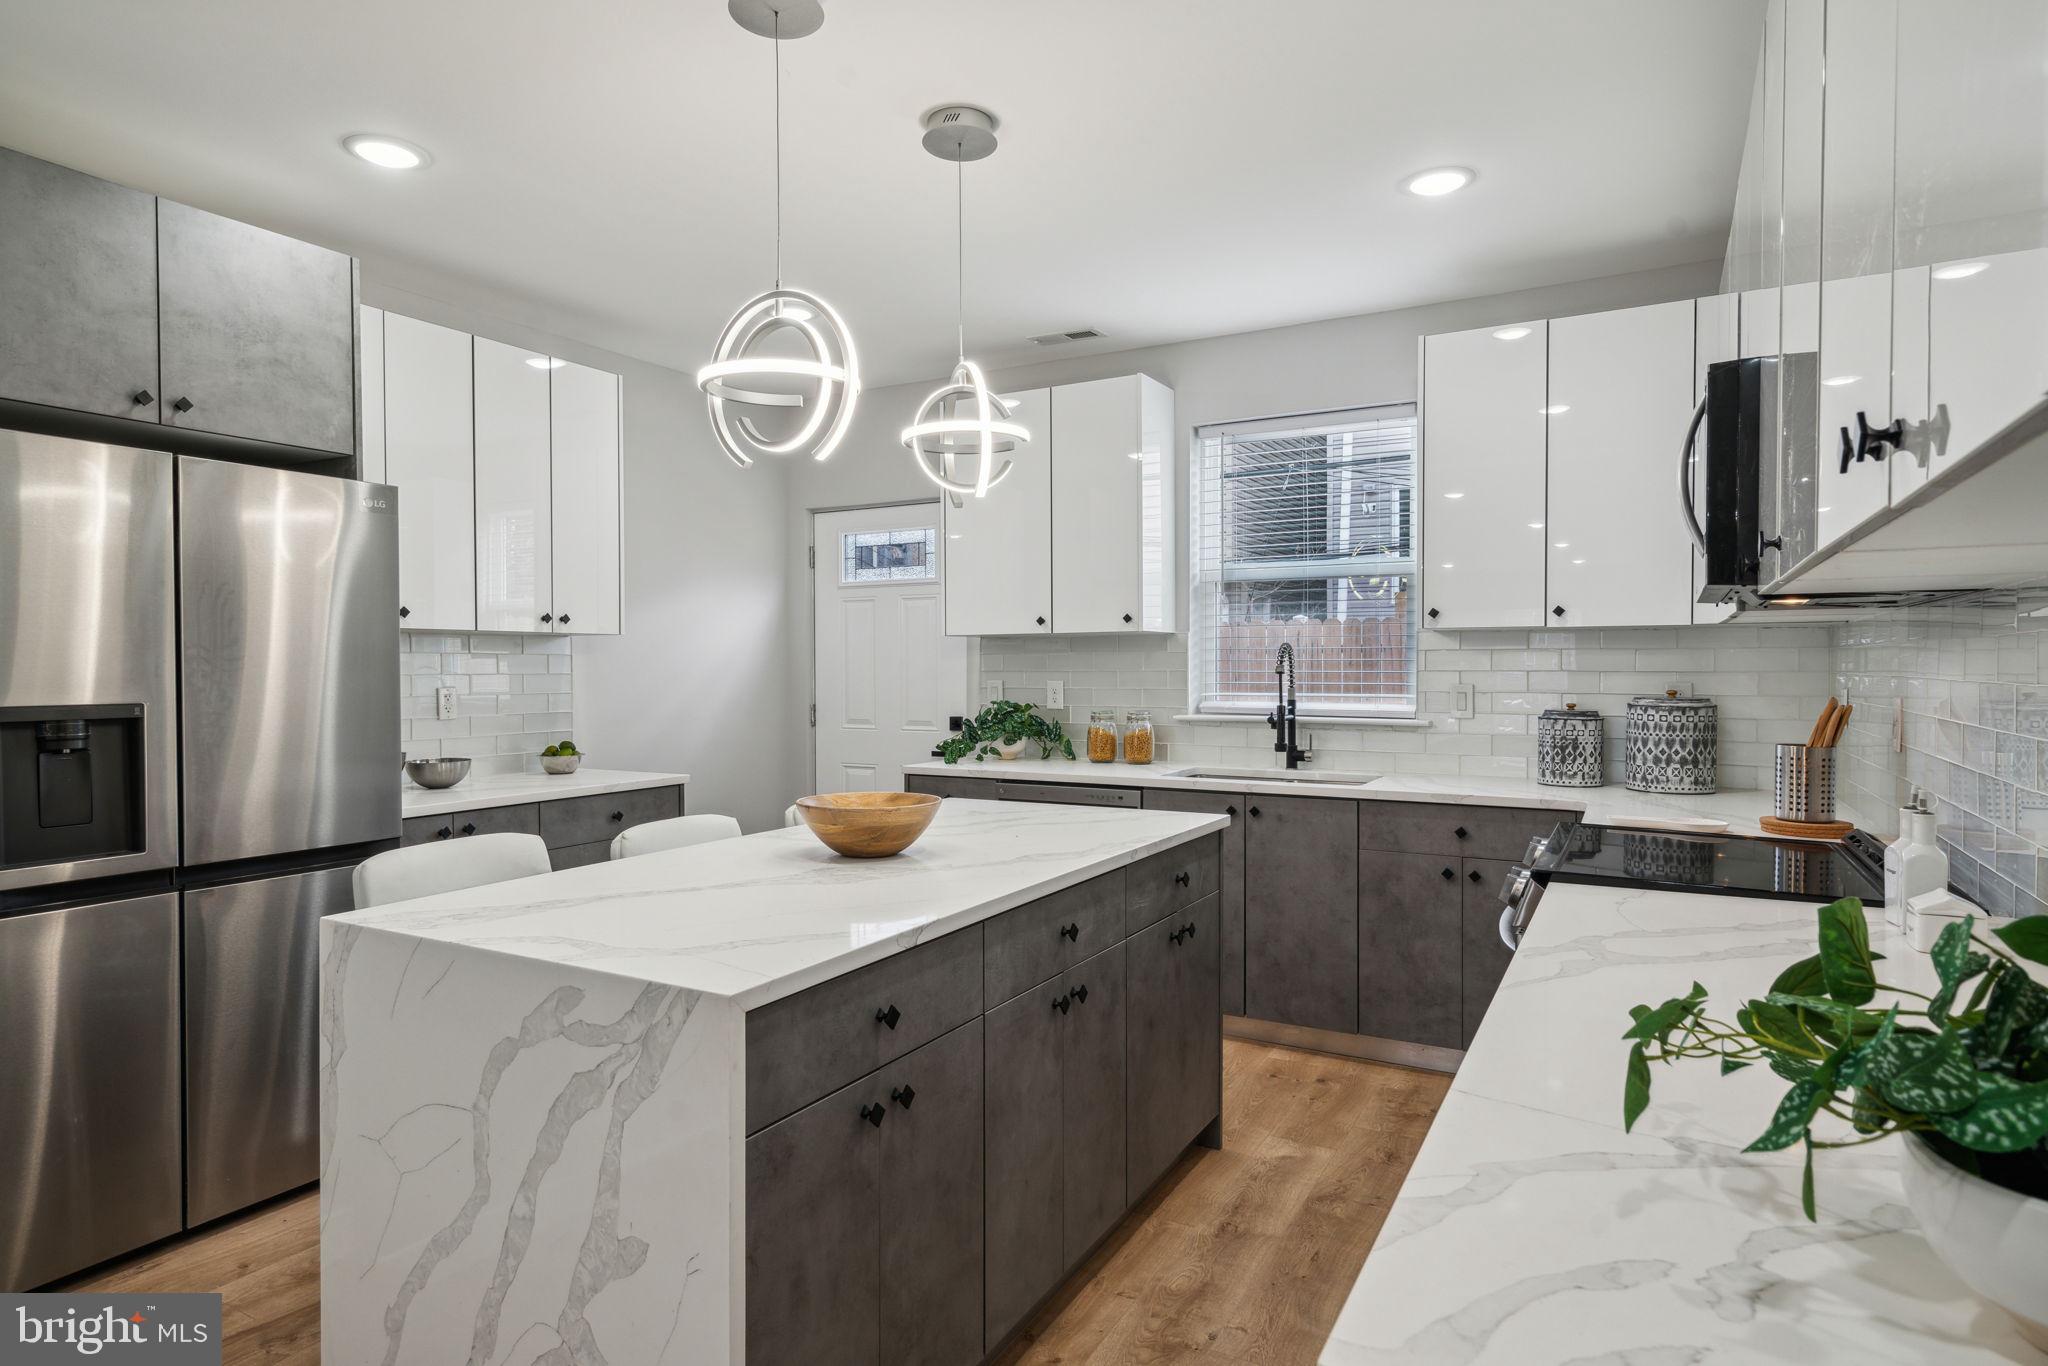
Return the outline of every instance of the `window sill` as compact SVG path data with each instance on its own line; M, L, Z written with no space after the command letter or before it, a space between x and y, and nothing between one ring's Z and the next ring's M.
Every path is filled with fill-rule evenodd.
M1300 729L1337 728L1429 729L1433 723L1425 718L1346 716L1328 716L1303 714L1296 717ZM1232 725L1267 725L1266 715L1209 713L1176 715L1170 719L1177 723Z

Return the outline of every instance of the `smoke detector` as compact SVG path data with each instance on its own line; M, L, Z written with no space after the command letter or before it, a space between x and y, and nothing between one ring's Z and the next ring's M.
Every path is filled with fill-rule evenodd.
M1099 330L1091 328L1083 328L1075 330L1062 331L1032 336L1027 339L1036 345L1051 346L1100 338L1103 334Z

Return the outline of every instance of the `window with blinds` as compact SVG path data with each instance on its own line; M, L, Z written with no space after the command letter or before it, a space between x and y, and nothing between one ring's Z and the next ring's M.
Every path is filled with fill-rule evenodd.
M1197 428L1193 453L1190 536L1194 578L1190 636L1191 701L1199 713L1263 715L1274 705L1274 656L1281 642L1294 644L1301 714L1408 717L1415 715L1414 528L1416 418L1414 405L1404 404Z

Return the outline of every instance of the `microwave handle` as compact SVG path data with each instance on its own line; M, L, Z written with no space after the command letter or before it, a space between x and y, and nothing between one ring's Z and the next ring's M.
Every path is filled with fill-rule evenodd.
M1703 397L1694 411L1683 446L1678 475L1680 501L1687 528L1700 554L1705 557L1708 553L1704 532L1699 521L1693 494L1691 475L1697 438L1707 407L1707 400Z

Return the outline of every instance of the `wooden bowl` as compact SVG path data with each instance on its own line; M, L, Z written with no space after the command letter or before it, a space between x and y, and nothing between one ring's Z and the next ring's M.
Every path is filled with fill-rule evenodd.
M929 794L875 791L811 795L800 798L796 805L802 819L817 838L836 853L850 858L877 858L895 855L913 844L931 823L939 808L940 798Z

